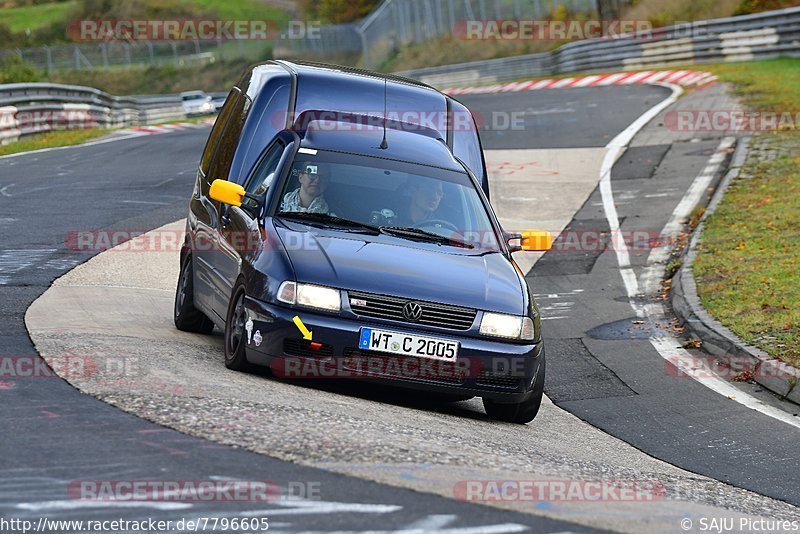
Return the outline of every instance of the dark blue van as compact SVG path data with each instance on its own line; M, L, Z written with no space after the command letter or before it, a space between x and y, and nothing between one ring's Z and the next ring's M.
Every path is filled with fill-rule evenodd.
M211 132L201 160L190 205L175 304L174 322L179 329L208 334L215 326L224 331L225 366L244 371L260 365L285 378L357 378L435 392L453 400L481 396L489 416L522 424L536 417L543 394L545 359L539 313L523 275L511 257L512 250L545 250L552 241L546 232L503 233L489 202L487 174L475 121L467 108L449 96L414 80L329 65L272 61L249 68L230 93Z

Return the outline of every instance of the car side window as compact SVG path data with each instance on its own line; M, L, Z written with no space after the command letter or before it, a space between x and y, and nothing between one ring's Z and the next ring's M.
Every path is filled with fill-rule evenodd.
M210 180L219 179L228 180L233 178L235 182L237 177L229 177L229 172L231 168L233 156L238 145L247 115L250 101L248 97L241 94L231 109L231 114L224 130L220 137L216 152L213 157L208 170L207 175Z
M282 140L277 140L266 152L252 174L245 188L247 192L256 196L261 197L267 192L275 176L278 165L285 149L285 145ZM246 207L256 208L258 205L258 201L248 198L244 198L242 202Z
M200 167L203 173L207 176L210 163L217 147L220 138L238 98L239 98L240 92L237 88L233 88L229 94L211 130L202 155Z

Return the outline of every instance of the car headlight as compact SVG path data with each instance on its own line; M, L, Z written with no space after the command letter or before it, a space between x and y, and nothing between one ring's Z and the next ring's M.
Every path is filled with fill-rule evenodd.
M286 304L297 305L332 311L340 311L341 305L341 298L339 290L318 285L297 283L292 281L284 281L279 287L277 295L277 300Z
M480 333L485 335L510 339L531 340L535 339L534 322L530 317L525 317L495 313L485 312L481 320L480 329Z

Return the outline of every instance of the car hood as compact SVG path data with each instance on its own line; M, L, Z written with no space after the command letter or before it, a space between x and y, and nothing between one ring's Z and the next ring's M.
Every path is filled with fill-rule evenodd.
M297 231L276 225L277 232L290 259L298 281L335 287L456 305L485 310L521 315L525 313L525 300L519 275L509 260L500 253L471 254L454 252L455 249L438 250L436 245L423 244L392 237L388 239L394 243L372 240L370 236L351 234L342 237L313 231Z

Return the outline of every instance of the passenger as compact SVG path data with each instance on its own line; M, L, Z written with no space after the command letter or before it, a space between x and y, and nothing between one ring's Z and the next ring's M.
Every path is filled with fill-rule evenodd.
M443 196L443 185L441 181L427 178L421 178L409 182L409 188L410 198L408 204L400 209L396 219L398 226L416 226L428 220L437 218L436 213Z
M300 186L283 197L280 212L305 212L331 214L327 202L323 196L330 179L330 174L326 165L321 163L304 163L297 172Z

